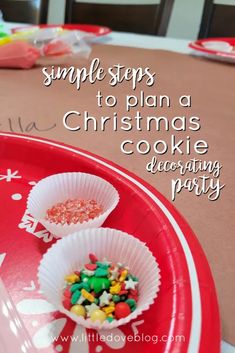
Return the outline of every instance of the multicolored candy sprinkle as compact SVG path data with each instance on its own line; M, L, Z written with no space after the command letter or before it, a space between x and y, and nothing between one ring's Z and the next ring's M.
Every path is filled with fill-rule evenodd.
M79 270L67 275L65 278L65 288L63 292L63 304L64 308L81 317L102 323L105 321L110 322L124 318L131 314L136 308L138 300L138 279L130 273L129 268L120 263L112 263L105 260L99 261L95 254L89 254L89 259L90 261Z

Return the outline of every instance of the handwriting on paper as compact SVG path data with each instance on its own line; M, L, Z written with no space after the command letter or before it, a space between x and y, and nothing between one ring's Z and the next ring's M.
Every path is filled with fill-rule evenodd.
M45 132L50 131L56 128L56 123L49 123L37 121L38 122L34 121L27 122L21 117L18 117L14 118L8 118L3 122L0 123L0 129L9 131L15 133L24 133L41 132Z

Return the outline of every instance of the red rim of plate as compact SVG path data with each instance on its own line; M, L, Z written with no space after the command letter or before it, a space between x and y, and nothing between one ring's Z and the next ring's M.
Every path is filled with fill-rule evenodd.
M25 30L32 28L54 28L58 27L69 30L80 30L89 33L93 34L98 37L107 35L108 34L112 32L112 30L108 27L96 25L84 24L55 24L48 24L44 24L36 26L21 27L17 27L12 29L12 33L16 33L20 31Z
M220 57L223 57L235 59L235 52L233 53L231 53L220 51L215 50L204 47L204 43L221 41L229 44L233 46L235 46L235 38L228 38L224 37L222 38L214 38L200 39L190 43L189 46L192 49L202 52L206 54L213 55Z
M26 142L35 145L45 152L48 148L55 149L60 153L76 156L76 154L79 158L88 159L90 163L94 163L96 168L103 170L111 174L115 178L122 179L131 185L141 193L143 198L151 202L156 209L162 214L163 221L168 222L171 227L171 231L172 245L175 239L182 246L184 262L186 260L186 268L177 269L172 268L173 271L180 271L189 278L190 290L185 290L182 285L180 291L181 295L175 298L175 319L172 319L171 328L172 336L181 328L190 332L187 348L180 346L179 342L170 342L167 348L167 352L171 353L183 351L189 353L207 353L210 351L214 353L219 353L221 336L220 331L220 323L218 305L214 283L208 263L199 243L191 229L183 218L170 202L154 188L140 178L115 164L91 153L80 149L37 137L27 136L1 132L0 137L5 141L17 141L22 144ZM182 320L177 319L176 313L180 313L185 307L186 302L188 306L189 317ZM174 252L172 248L172 258Z

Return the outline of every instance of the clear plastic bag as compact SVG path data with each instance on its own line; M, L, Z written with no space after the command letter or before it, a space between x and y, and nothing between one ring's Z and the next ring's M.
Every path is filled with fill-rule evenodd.
M94 38L94 35L85 32L74 30L72 31L64 30L60 27L54 27L56 28L33 29L26 31L16 33L0 39L0 67L10 67L29 68L36 64L57 64L64 63L72 56L76 58L88 59L91 52L90 40ZM19 43L23 44L28 47L28 51L32 50L37 51L38 57L35 56L35 62L25 65L22 64L22 56L21 49L23 49L23 45L19 45ZM11 60L10 65L7 64L9 59ZM10 52L10 59L9 56L9 51L7 46L9 46ZM27 55L25 58L27 62Z
M67 54L74 55L85 58L89 57L91 50L91 48L88 42L94 36L85 32L75 30L71 31L61 29L59 26L55 28L49 28L41 29L34 31L30 34L24 33L23 35L27 41L40 50L41 56L52 56L69 55ZM14 36L22 36L22 32L20 35L19 33Z

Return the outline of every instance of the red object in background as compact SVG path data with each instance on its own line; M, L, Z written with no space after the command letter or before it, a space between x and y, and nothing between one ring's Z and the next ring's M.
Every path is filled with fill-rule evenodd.
M68 55L72 54L72 50L71 46L64 41L58 39L56 40L51 41L53 42L49 42L49 43L44 45L43 50L43 54L46 56L55 56Z
M226 58L230 59L234 59L234 63L235 61L235 38L227 38L224 37L220 38L214 38L200 39L190 43L189 46L191 48L202 53L214 56L220 59ZM233 51L231 52L227 52L214 49L210 49L206 47L205 46L206 43L212 43L215 42L222 42L227 43L233 47Z
M110 28L102 26L85 24L71 24L51 25L44 24L37 26L17 27L12 29L12 33L15 33L20 31L25 30L32 28L54 28L59 27L68 30L78 30L93 34L98 37L100 36L104 36L112 32L112 30Z
M135 175L104 159L82 150L39 138L0 132L0 152L1 156L0 175L1 204L0 241L0 251L1 275L37 348L46 353L58 352L69 353L79 352L88 353L102 352L107 353L115 352L126 353L132 352L139 353L199 353L220 353L220 324L217 299L212 276L205 256L194 234L186 222L174 207L155 189ZM45 301L39 290L37 282L37 269L42 256L55 240L50 233L28 214L26 207L26 200L31 187L42 178L52 174L68 171L78 171L96 174L113 184L120 194L120 202L103 226L119 229L129 233L145 242L156 258L161 271L161 285L158 297L149 310L132 322L113 331L99 332L83 329L58 312ZM117 341L103 340L111 333L120 339ZM96 339L89 342L85 340L86 334L95 334ZM72 341L70 336L78 338Z
M40 56L40 53L38 49L33 47L33 46L25 42L18 41L14 41L4 45L0 46L0 68L10 68L29 69L33 67Z

